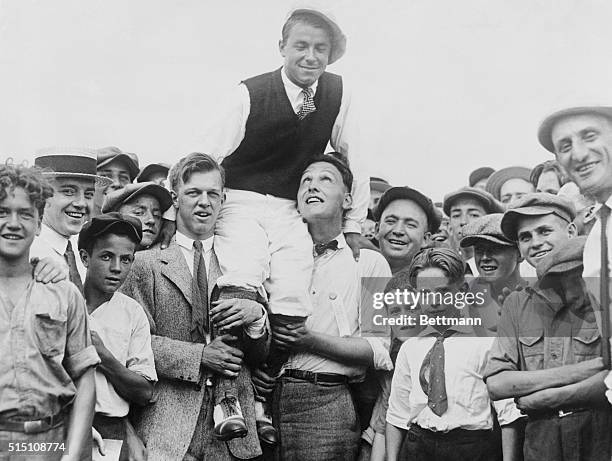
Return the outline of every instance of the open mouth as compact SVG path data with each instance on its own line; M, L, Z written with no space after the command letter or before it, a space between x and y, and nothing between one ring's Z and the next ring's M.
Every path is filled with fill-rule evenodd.
M552 250L542 250L536 252L531 255L531 258L537 259L543 257L551 251Z
M323 201L321 198L313 196L306 198L306 204L321 203L323 203Z
M145 233L149 234L154 235L155 233L154 229L143 229L143 234Z
M14 241L18 240L22 240L24 238L21 236L16 234L12 234L8 233L6 234L2 234L2 238L9 240L14 240Z
M497 266L489 265L483 265L479 266L480 273L488 273L496 271L498 267Z
M589 162L582 165L576 168L575 169L576 172L581 175L587 175L594 169L597 164L599 164L599 161L592 161L594 162Z
M402 246L406 246L407 244L408 243L400 240L394 239L387 239L388 242L393 245Z
M69 216L71 218L80 220L81 219L85 216L85 213L80 212L66 211L65 214Z
M211 216L211 213L203 211L198 211L194 213L194 215L202 219L205 219Z

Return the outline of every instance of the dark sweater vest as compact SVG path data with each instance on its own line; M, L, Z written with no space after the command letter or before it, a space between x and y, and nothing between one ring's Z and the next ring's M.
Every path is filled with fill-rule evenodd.
M331 135L332 129L339 112L342 96L342 80L340 76L324 72L319 79L314 101L317 110L301 120L297 117L287 96L279 70L244 80L250 96L250 112L246 124L245 136L238 148L221 163L226 171L226 184L229 188L252 191L284 198L295 200L303 170L309 159L324 152Z

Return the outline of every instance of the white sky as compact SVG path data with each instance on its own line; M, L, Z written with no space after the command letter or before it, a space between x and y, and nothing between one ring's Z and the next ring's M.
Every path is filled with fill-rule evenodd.
M535 135L539 121L553 109L585 103L610 104L612 83L612 59L610 54L612 2L605 0L327 0L348 38L347 55L327 69L349 80L361 107L359 114L371 174L388 178L393 184L414 186L439 201L445 193L466 184L469 172L479 166L534 165L551 157L537 142ZM224 97L240 80L281 66L277 43L284 18L293 2L289 0L246 1L176 0L0 0L0 161L9 156L32 161L35 149L56 145L102 147L110 144L139 155L142 165L159 161L172 162L195 148L203 130L223 105Z

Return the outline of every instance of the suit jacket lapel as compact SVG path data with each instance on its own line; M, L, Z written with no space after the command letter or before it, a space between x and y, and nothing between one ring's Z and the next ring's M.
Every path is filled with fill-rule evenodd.
M160 259L164 264L160 272L179 289L189 304L193 307L192 292L192 278L184 256L178 244L172 242L167 249L161 251Z
M208 292L209 300L213 290L216 285L217 279L222 275L216 254L213 246L213 250L211 254L210 262L209 267L207 267Z

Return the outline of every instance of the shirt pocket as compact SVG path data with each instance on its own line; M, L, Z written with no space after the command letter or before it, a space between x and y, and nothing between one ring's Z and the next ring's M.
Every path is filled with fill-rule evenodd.
M60 315L51 314L48 312L40 312L35 314L34 319L35 334L37 339L39 349L44 356L53 357L64 353L66 345L66 338L67 318Z
M522 352L525 362L527 370L538 370L544 368L544 344L543 331L533 331L519 337Z
M587 330L581 332L572 338L572 349L575 361L579 362L591 359L600 356L601 348L601 333L597 330Z

